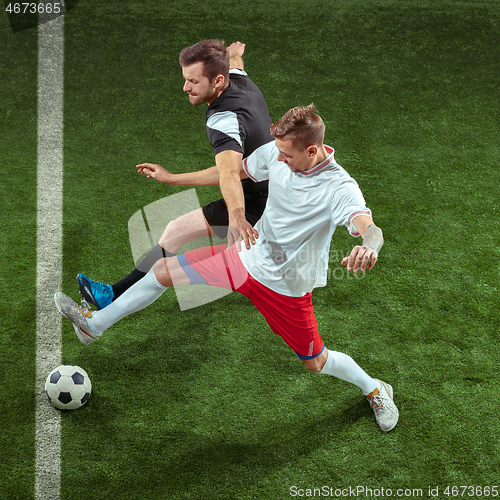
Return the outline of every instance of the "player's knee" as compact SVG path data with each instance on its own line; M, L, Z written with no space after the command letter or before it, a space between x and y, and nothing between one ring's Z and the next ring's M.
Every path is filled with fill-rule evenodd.
M328 352L326 349L323 349L321 353L313 358L309 359L303 360L305 365L307 369L316 373L321 372L327 360Z
M180 229L179 227L179 223L175 220L169 223L162 234L159 241L160 245L164 246L166 243L174 238L174 235L178 234Z
M156 278L161 285L167 287L171 285L171 281L170 274L168 268L167 262L168 258L161 258L154 264L153 268Z
M324 365L324 360L320 359L320 355L316 357L311 359L305 360L303 360L305 365L307 369L313 372L317 373L321 372L322 369Z

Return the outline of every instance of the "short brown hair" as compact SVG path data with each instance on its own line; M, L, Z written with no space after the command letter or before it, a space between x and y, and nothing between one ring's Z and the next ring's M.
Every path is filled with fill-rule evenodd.
M270 131L272 136L276 139L287 140L292 140L297 147L304 148L312 144L319 146L323 145L325 129L324 123L320 116L315 113L316 108L314 104L306 106L292 108L279 120L272 124Z
M204 68L203 73L211 82L217 75L222 74L227 82L229 81L229 56L223 41L215 40L202 40L194 45L184 48L179 55L179 63L184 67L200 62L204 62Z

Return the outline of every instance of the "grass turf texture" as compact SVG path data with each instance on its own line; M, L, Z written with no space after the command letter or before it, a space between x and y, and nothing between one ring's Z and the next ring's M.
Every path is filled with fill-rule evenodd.
M34 472L35 412L35 328L36 278L34 272L36 265L36 219L37 105L37 34L34 30L21 32L15 35L10 30L7 17L0 15L0 42L2 53L0 57L0 173L1 200L0 205L0 287L2 295L0 305L0 499L25 499L33 496Z
M289 487L323 487L421 488L426 497L429 486L498 484L500 426L497 408L499 347L498 334L498 141L499 7L497 2L348 1L314 2L218 2L103 2L81 0L66 18L65 72L64 291L77 299L75 274L80 271L105 282L117 280L132 268L126 222L140 207L185 188L163 186L136 174L134 165L146 160L159 163L175 172L212 166L214 157L203 126L204 106L192 107L182 91L183 80L177 60L180 49L205 37L247 42L246 69L262 90L275 120L291 107L315 102L327 126L326 143L336 148L336 160L357 179L386 241L377 266L362 279L347 275L338 262L358 242L339 229L332 244L329 286L314 292L315 312L327 347L348 353L371 374L394 385L401 422L389 435L381 434L357 387L307 372L246 299L235 293L197 309L180 312L172 290L152 306L112 327L100 341L84 349L76 340L70 323L63 323L63 362L81 365L91 376L94 391L86 407L62 417L62 498L282 499L290 497ZM34 85L13 69L19 62L12 56L8 89L21 85L29 111L11 125L23 142L0 138L11 149L10 160L31 165L28 174L9 178L2 207L2 231L13 241L3 238L4 257L17 248L24 264L11 257L2 266L2 282L12 298L2 303L2 382L6 394L16 394L12 403L2 402L2 423L7 429L1 446L0 498L29 498L34 460L34 398L27 389L16 393L12 371L17 365L25 388L34 380L34 280L29 262L33 265L36 145ZM21 49L26 60L35 59L32 32L3 33L10 55ZM197 189L202 205L219 197L218 187ZM3 118L11 120L21 112L12 103ZM11 207L27 216L16 221Z

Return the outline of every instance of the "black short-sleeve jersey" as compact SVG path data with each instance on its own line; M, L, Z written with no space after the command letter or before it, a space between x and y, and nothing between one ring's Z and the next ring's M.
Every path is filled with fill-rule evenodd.
M244 71L233 68L230 72L230 84L214 102L207 107L206 116L206 128L208 137L214 149L215 155L226 150L232 150L242 153L244 159L262 145L273 141L270 131L271 121L267 105L259 88L255 85ZM242 180L244 189L253 191L267 189L267 181L256 183L246 180Z

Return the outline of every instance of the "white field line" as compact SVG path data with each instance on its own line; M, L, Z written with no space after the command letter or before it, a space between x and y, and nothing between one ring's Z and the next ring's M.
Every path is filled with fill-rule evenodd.
M60 413L49 404L44 392L45 379L52 369L61 364L61 319L53 300L54 293L61 290L62 278L62 175L63 151L62 147L63 119L63 15L56 19L39 25L38 72L38 169L37 192L37 294L36 332L37 338L36 373L36 439L35 500L60 500Z

